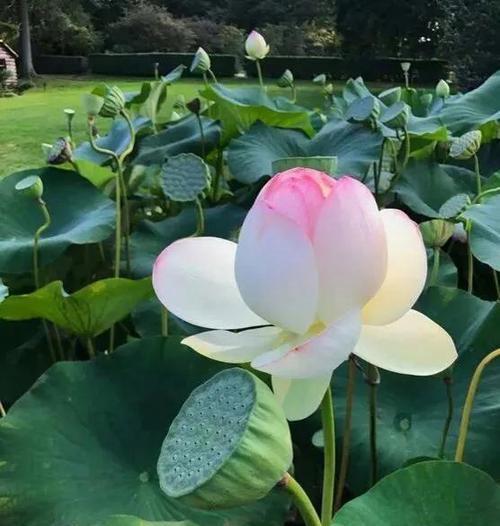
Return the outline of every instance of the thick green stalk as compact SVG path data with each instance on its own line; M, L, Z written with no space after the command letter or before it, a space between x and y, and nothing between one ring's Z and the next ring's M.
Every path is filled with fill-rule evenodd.
M453 394L452 390L453 380L452 375L450 370L443 380L445 384L446 388L447 401L448 403L447 415L444 426L440 445L438 455L440 458L444 458L447 440L454 412L454 405Z
M3 405L1 401L0 402L0 417L2 417L2 418L6 416L6 412Z
M333 501L335 485L335 428L333 402L331 387L329 386L325 394L321 404L321 413L324 441L324 462L323 485L321 515L321 524L324 526L329 526L331 522L333 514Z
M87 350L88 353L90 358L95 358L96 354L92 338L90 337L89 336L86 340L86 344Z
M168 336L168 310L164 307L162 305L161 310L161 334L164 338Z
M470 419L475 397L481 378L483 372L487 365L495 359L500 357L500 347L487 355L478 365L473 375L467 394L462 414L456 451L455 458L455 462L463 462L464 454Z
M339 471L339 478L338 480L334 503L334 513L340 508L342 501L343 493L348 471L350 448L350 442L352 427L352 411L354 390L355 386L356 366L354 361L351 357L348 362L348 378L346 396L346 405L344 423L342 446L341 461Z
M205 221L203 208L200 199L197 198L195 201L196 210L197 214L197 227L196 231L193 235L192 237L195 237L203 235L205 228Z
M298 510L304 522L305 526L322 526L316 511L308 496L296 480L287 472L279 484L279 485L285 488L291 495L294 503Z
M262 90L265 90L264 82L263 80L262 69L260 63L260 62L258 59L254 62L256 62L256 67L258 75L259 83Z
M202 156L203 160L205 160L206 156L206 142L205 137L202 120L201 121L201 116L197 113L196 116L200 133L201 140Z
M476 177L477 195L480 196L482 192L482 184L480 172L479 161L477 155L474 155L474 169Z
M474 266L474 260L472 252L470 239L471 225L470 221L468 221L466 226L467 238L467 290L471 295L473 292L473 288Z
M378 478L378 464L377 441L377 389L380 382L380 375L376 366L369 363L366 380L369 386L369 426L370 448L371 463L370 476L370 481L371 485L375 484Z
M213 71L211 70L213 69L208 69L208 72L213 81L213 82L217 84L218 82L218 81Z
M498 275L495 269L492 269L494 285L495 285L495 290L497 295L497 299L500 300L500 286L498 278Z
M219 199L219 192L220 182L223 174L224 164L223 149L219 145L216 164L215 176L213 181L212 190L212 200L215 204Z
M431 272L429 280L429 284L430 286L434 286L437 284L440 264L440 248L436 246L433 250L433 263Z

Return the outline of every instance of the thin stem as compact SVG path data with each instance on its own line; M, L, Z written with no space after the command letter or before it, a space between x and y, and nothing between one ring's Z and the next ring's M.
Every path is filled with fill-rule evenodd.
M115 228L115 254L114 273L114 277L117 278L120 276L121 248L122 223L121 212L121 194L122 184L121 186L122 169L120 161L118 161L117 172L115 179L115 207L116 211Z
M384 153L386 141L386 138L384 138L381 146L379 156L379 160L374 173L374 189L375 199L378 204L379 198L379 188L383 162Z
M498 275L495 269L492 269L494 283L497 296L497 299L500 300L500 286L499 282Z
M196 114L196 116L200 132L201 141L202 155L203 160L205 160L206 156L206 145L205 136L203 128L203 124L201 118L199 114Z
M297 92L295 84L293 83L291 86L291 93L292 95L291 100L294 104L296 102L297 98Z
M35 285L36 289L40 288L39 267L39 241L41 236L44 231L48 229L51 223L51 220L46 203L39 197L38 202L44 218L44 222L38 229L35 233L34 237L33 256L33 268Z
M209 69L207 70L210 76L214 82L215 84L216 82L217 85L218 81L213 71L211 70L213 69Z
M3 405L1 401L0 402L0 417L2 418L6 416L6 412Z
M168 336L168 310L162 306L161 309L161 334L164 338Z
M334 513L341 507L344 488L347 476L349 462L350 446L350 442L352 427L352 416L353 398L355 385L356 367L354 360L351 357L348 362L348 376L346 396L346 404L343 435L342 446L341 460L337 485L334 503Z
M443 380L445 384L446 388L446 392L448 405L447 416L445 422L441 441L438 455L440 458L444 458L447 440L454 412L454 406L453 393L452 388L453 380L450 370L450 374L446 375Z
M135 146L136 133L131 119L126 111L122 110L120 114L126 121L129 129L130 137L129 143L124 151L120 156L120 160L123 162L133 150Z
M279 485L285 488L290 494L304 522L305 526L321 526L321 523L316 511L311 501L306 493L297 481L288 473L286 473L280 482Z
M209 87L209 84L206 72L203 72L203 77L204 83L207 88Z
M65 360L65 357L63 348L62 341L58 327L54 324L53 326L55 335L56 335L56 342L60 361L61 360Z
M467 290L471 295L473 292L473 283L474 265L474 261L472 252L471 247L470 236L471 226L472 226L469 220L466 227L467 237Z
M56 355L54 346L50 332L49 326L48 322L44 319L42 319L42 324L46 338L49 350L49 352L52 362L55 363L57 362L57 357Z
M262 90L265 90L265 88L263 80L262 69L260 63L260 62L258 59L254 62L256 62L256 67L258 75L259 83Z
M123 230L125 245L125 249L126 271L129 276L131 271L130 249L129 245L130 231L130 210L128 200L127 189L124 177L122 168L119 168L118 171L121 187L122 202L123 210Z
M366 380L369 386L369 426L370 448L371 463L370 478L371 485L375 484L378 478L378 466L377 443L377 388L380 382L380 375L376 366L369 364Z
M96 354L92 338L90 337L89 336L86 340L86 345L89 358L95 358Z
M431 272L429 280L429 286L435 286L437 283L439 271L440 263L440 248L436 246L433 250L433 263Z
M192 237L195 237L200 236L204 233L205 227L205 221L203 209L201 202L198 198L195 201L197 216L197 228L195 232Z
M213 182L212 189L212 201L216 203L219 199L219 188L224 166L223 149L219 146L218 150L215 175Z
M323 485L321 513L321 522L323 526L330 526L333 514L333 503L335 479L335 428L333 403L331 387L329 386L323 398L321 405L321 413L324 441L324 462Z
M478 196L480 196L482 192L482 184L480 172L479 161L477 155L474 155L474 169L476 177L477 193Z
M500 348L487 355L478 365L473 375L468 391L463 409L461 420L456 452L455 457L455 462L462 462L464 457L464 453L471 414L475 397L483 371L488 364L500 356Z

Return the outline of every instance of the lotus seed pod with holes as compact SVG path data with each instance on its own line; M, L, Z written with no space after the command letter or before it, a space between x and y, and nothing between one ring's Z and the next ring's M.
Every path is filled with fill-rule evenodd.
M379 94L379 98L385 105L390 106L401 100L402 91L400 86L388 89Z
M73 155L71 146L69 140L63 137L59 137L55 142L48 153L47 158L47 163L55 165L63 164L71 160Z
M394 129L401 129L406 128L409 120L410 114L410 109L408 105L402 101L399 101L394 104L385 111L381 117L380 122L389 128Z
M294 77L292 72L288 69L286 69L278 80L277 85L282 88L288 88L293 86L294 82Z
M289 427L282 409L269 387L250 372L239 368L232 368L219 373L193 391L172 423L162 446L157 466L160 486L164 493L170 497L177 498L189 505L204 509L230 508L251 503L266 496L281 479L292 463L292 446Z
M451 157L460 160L466 160L472 158L479 150L481 145L482 135L481 130L474 130L464 134L461 137L453 139L451 144L449 153Z
M192 63L190 67L190 71L194 73L204 73L211 69L211 60L209 56L205 50L201 47L199 47L194 56Z
M431 248L438 248L443 247L448 240L452 237L454 230L454 224L448 221L440 219L436 219L424 222L419 225L425 245Z
M44 188L43 183L40 177L36 176L29 176L19 181L15 186L15 190L19 192L27 197L35 199L40 199L43 195Z
M105 91L103 104L100 110L99 115L106 118L115 118L125 107L125 97L121 89L116 86L106 86L106 91Z
M448 84L445 80L441 79L437 84L435 89L435 93L437 97L444 98L448 98L450 94L450 88Z

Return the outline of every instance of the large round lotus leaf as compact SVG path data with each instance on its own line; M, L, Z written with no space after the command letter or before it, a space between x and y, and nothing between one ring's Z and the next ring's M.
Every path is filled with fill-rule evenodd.
M196 230L196 212L193 206L185 209L178 215L158 222L144 221L139 224L130 241L130 249L132 264L132 270L135 276L139 277L150 276L154 262L163 249L176 240L193 234ZM204 235L227 238L236 238L240 227L247 212L244 208L228 204L204 210L205 218L205 228Z
M174 201L183 202L195 201L208 185L210 178L210 169L203 159L191 153L186 153L170 157L166 161L162 166L161 175L161 185L163 190L168 197Z
M172 337L168 339L156 338L139 340L90 362L68 362L55 365L11 409L6 417L0 421L0 525L5 526L48 526L61 525L96 526L116 515L130 515L151 521L191 521L200 526L279 526L283 524L289 501L279 489L253 505L215 513L197 511L165 496L160 489L156 473L156 464L162 443L173 419L192 390L222 368L221 364L207 360L179 343L179 339Z
M418 463L393 473L381 481L364 495L346 504L337 514L331 526L413 526L421 524L428 526L480 526L497 524L500 517L500 488L490 476L479 470L465 464L442 461L429 461Z
M49 167L40 169L20 171L0 180L0 215L3 219L0 223L0 272L11 273L27 272L32 270L32 255L34 234L44 221L41 210L35 201L22 195L14 189L17 182L28 176L36 175L42 178L44 186L43 198L46 202L52 221L51 225L41 236L39 247L41 265L46 265L51 262L72 244L85 244L103 241L113 232L115 219L115 207L113 202L104 195L90 183L75 172Z
M417 377L400 375L381 370L381 380L377 396L377 415L379 476L384 476L399 468L410 459L422 456L437 458L447 412L446 387L441 375L430 377ZM481 300L460 290L442 287L434 287L425 292L418 305L418 309L445 328L452 336L461 355L454 366L452 390L455 407L446 449L446 458L453 458L461 412L468 386L474 370L483 356L500 345L500 303ZM500 434L500 406L498 402L498 391L500 383L500 360L491 363L485 373L476 398L465 455L466 461L488 472L496 479L500 478L500 463L497 438ZM368 388L358 372L353 410L353 424L348 485L353 494L359 494L368 488L370 459L369 439ZM339 439L342 432L345 406L347 367L343 366L335 372L333 381L334 397L338 421Z
M189 521L148 521L141 519L137 517L122 515L118 515L102 521L94 526L196 526L195 524Z

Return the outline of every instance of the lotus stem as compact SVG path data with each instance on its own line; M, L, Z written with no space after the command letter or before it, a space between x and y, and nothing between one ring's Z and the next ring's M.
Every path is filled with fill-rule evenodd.
M294 82L291 86L291 99L292 103L296 103L297 97L297 90Z
M86 345L88 354L91 359L96 357L96 354L92 338L90 337L89 336L86 340Z
M488 354L479 364L474 372L472 379L470 383L465 402L462 413L455 457L455 462L463 462L464 454L470 420L475 397L481 378L483 372L487 365L495 359L500 357L500 348Z
M259 59L255 60L258 77L260 86L263 91L265 91L265 88L263 80L262 70Z
M197 112L196 116L200 132L201 141L202 157L204 161L206 157L206 145L205 136L203 128L203 124L201 118L201 117Z
M216 203L219 199L219 188L224 166L223 149L219 146L218 150L215 175L213 182L212 189L212 201Z
M208 78L206 72L203 72L203 78L205 86L208 88L209 86Z
M349 462L350 448L350 442L352 427L352 416L353 398L355 386L356 365L352 357L348 361L348 378L346 396L346 404L343 435L342 446L341 460L337 485L334 503L334 513L341 507L344 488L346 481Z
M472 225L469 220L466 225L467 239L467 290L471 295L473 292L473 284L474 264L474 260L471 247L470 236L471 229Z
M205 221L202 203L198 197L195 201L197 216L197 228L195 232L192 237L197 237L203 235L205 228Z
M377 389L380 382L380 375L377 367L369 363L366 380L369 386L369 426L370 448L371 463L370 476L370 481L371 485L375 484L378 478L378 465L377 442Z
M452 373L451 368L448 375L447 373L443 380L446 387L446 391L448 406L447 415L444 426L443 431L442 437L438 454L439 458L444 458L445 454L446 444L454 412L454 404L452 387L453 383Z
M207 70L214 83L218 84L218 81L212 69L209 69Z
M497 296L497 300L500 300L500 286L499 282L498 275L495 269L492 269L494 283Z
M474 158L474 169L476 177L477 193L478 196L480 196L482 192L482 184L480 172L479 160L477 154L475 154L473 158Z
M434 286L437 284L439 272L440 264L440 248L436 246L433 250L433 263L431 272L429 280L429 286Z
M162 305L161 310L161 334L164 338L168 336L168 310L164 307Z
M6 412L3 405L1 401L0 402L0 417L2 418L6 416Z
M321 514L321 524L324 526L330 526L333 514L333 501L335 486L335 430L334 413L332 393L331 387L329 386L323 398L321 405L321 413L324 441L324 463L323 484Z
M380 181L382 169L384 153L386 141L386 138L384 138L381 145L379 156L378 164L376 164L374 172L374 189L375 199L378 205L379 201L379 191Z
M286 473L280 482L279 485L285 488L290 494L306 526L322 526L321 522L315 509L311 501L306 493L297 481L288 473Z

